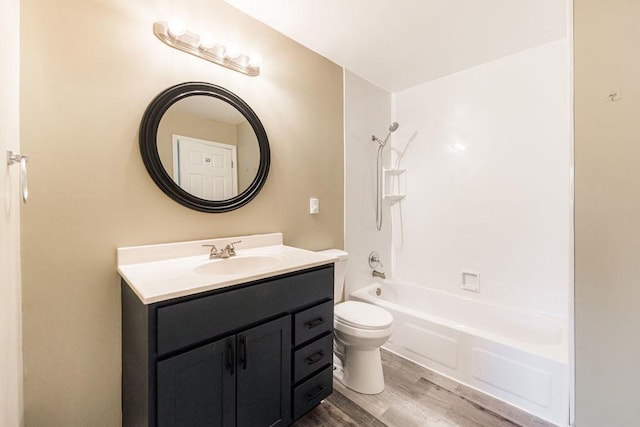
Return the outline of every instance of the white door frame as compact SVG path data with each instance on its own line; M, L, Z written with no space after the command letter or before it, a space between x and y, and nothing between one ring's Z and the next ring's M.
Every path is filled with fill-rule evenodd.
M3 59L0 63L0 137L0 156L3 166L0 171L0 407L0 425L10 427L20 426L23 422L22 327L20 260L20 181L18 165L8 166L6 160L7 149L20 153L19 116L19 90L20 76L19 41L19 16L20 4L19 0L0 0L0 25L3 29L4 36L0 38L0 50L3 54Z

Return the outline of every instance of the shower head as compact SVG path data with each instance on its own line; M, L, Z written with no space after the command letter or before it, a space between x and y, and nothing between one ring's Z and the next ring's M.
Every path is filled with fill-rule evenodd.
M379 138L374 135L372 135L372 141L374 141L378 143L380 147L384 147L386 144L391 134L392 133L396 131L398 129L399 125L397 122L393 122L389 127L389 132L384 141L380 140Z

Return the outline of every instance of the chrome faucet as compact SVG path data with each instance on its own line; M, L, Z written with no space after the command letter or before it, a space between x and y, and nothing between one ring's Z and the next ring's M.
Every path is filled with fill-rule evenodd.
M209 259L217 259L219 258L224 259L237 255L236 254L234 245L242 242L237 240L236 242L232 242L226 245L224 249L218 250L215 245L204 244L201 246L207 247L211 247Z
M377 277L382 279L386 279L386 274L384 272L380 272L374 269L373 268L372 275L373 277Z
M377 271L376 268L379 267L384 267L381 262L380 259L379 255L376 251L372 251L369 255L369 256L368 260L370 268L372 268L372 275L373 277L377 277L382 279L386 279L386 276L384 272Z

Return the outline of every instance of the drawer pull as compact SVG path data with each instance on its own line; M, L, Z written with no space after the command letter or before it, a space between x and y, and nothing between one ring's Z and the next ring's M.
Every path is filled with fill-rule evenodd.
M317 397L326 389L326 385L318 385L315 390L310 391L306 394L306 398L308 402L311 401Z
M312 365L316 363L321 360L324 356L324 352L322 351L318 351L318 352L306 358L305 360L307 363L307 365Z
M326 322L326 319L322 318L324 317L320 317L316 319L305 323L305 325L309 330L314 328Z

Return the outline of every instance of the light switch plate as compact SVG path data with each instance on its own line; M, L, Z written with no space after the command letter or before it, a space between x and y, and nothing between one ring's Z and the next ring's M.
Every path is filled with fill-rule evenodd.
M309 203L310 214L318 214L319 212L319 199L317 198L310 198Z

